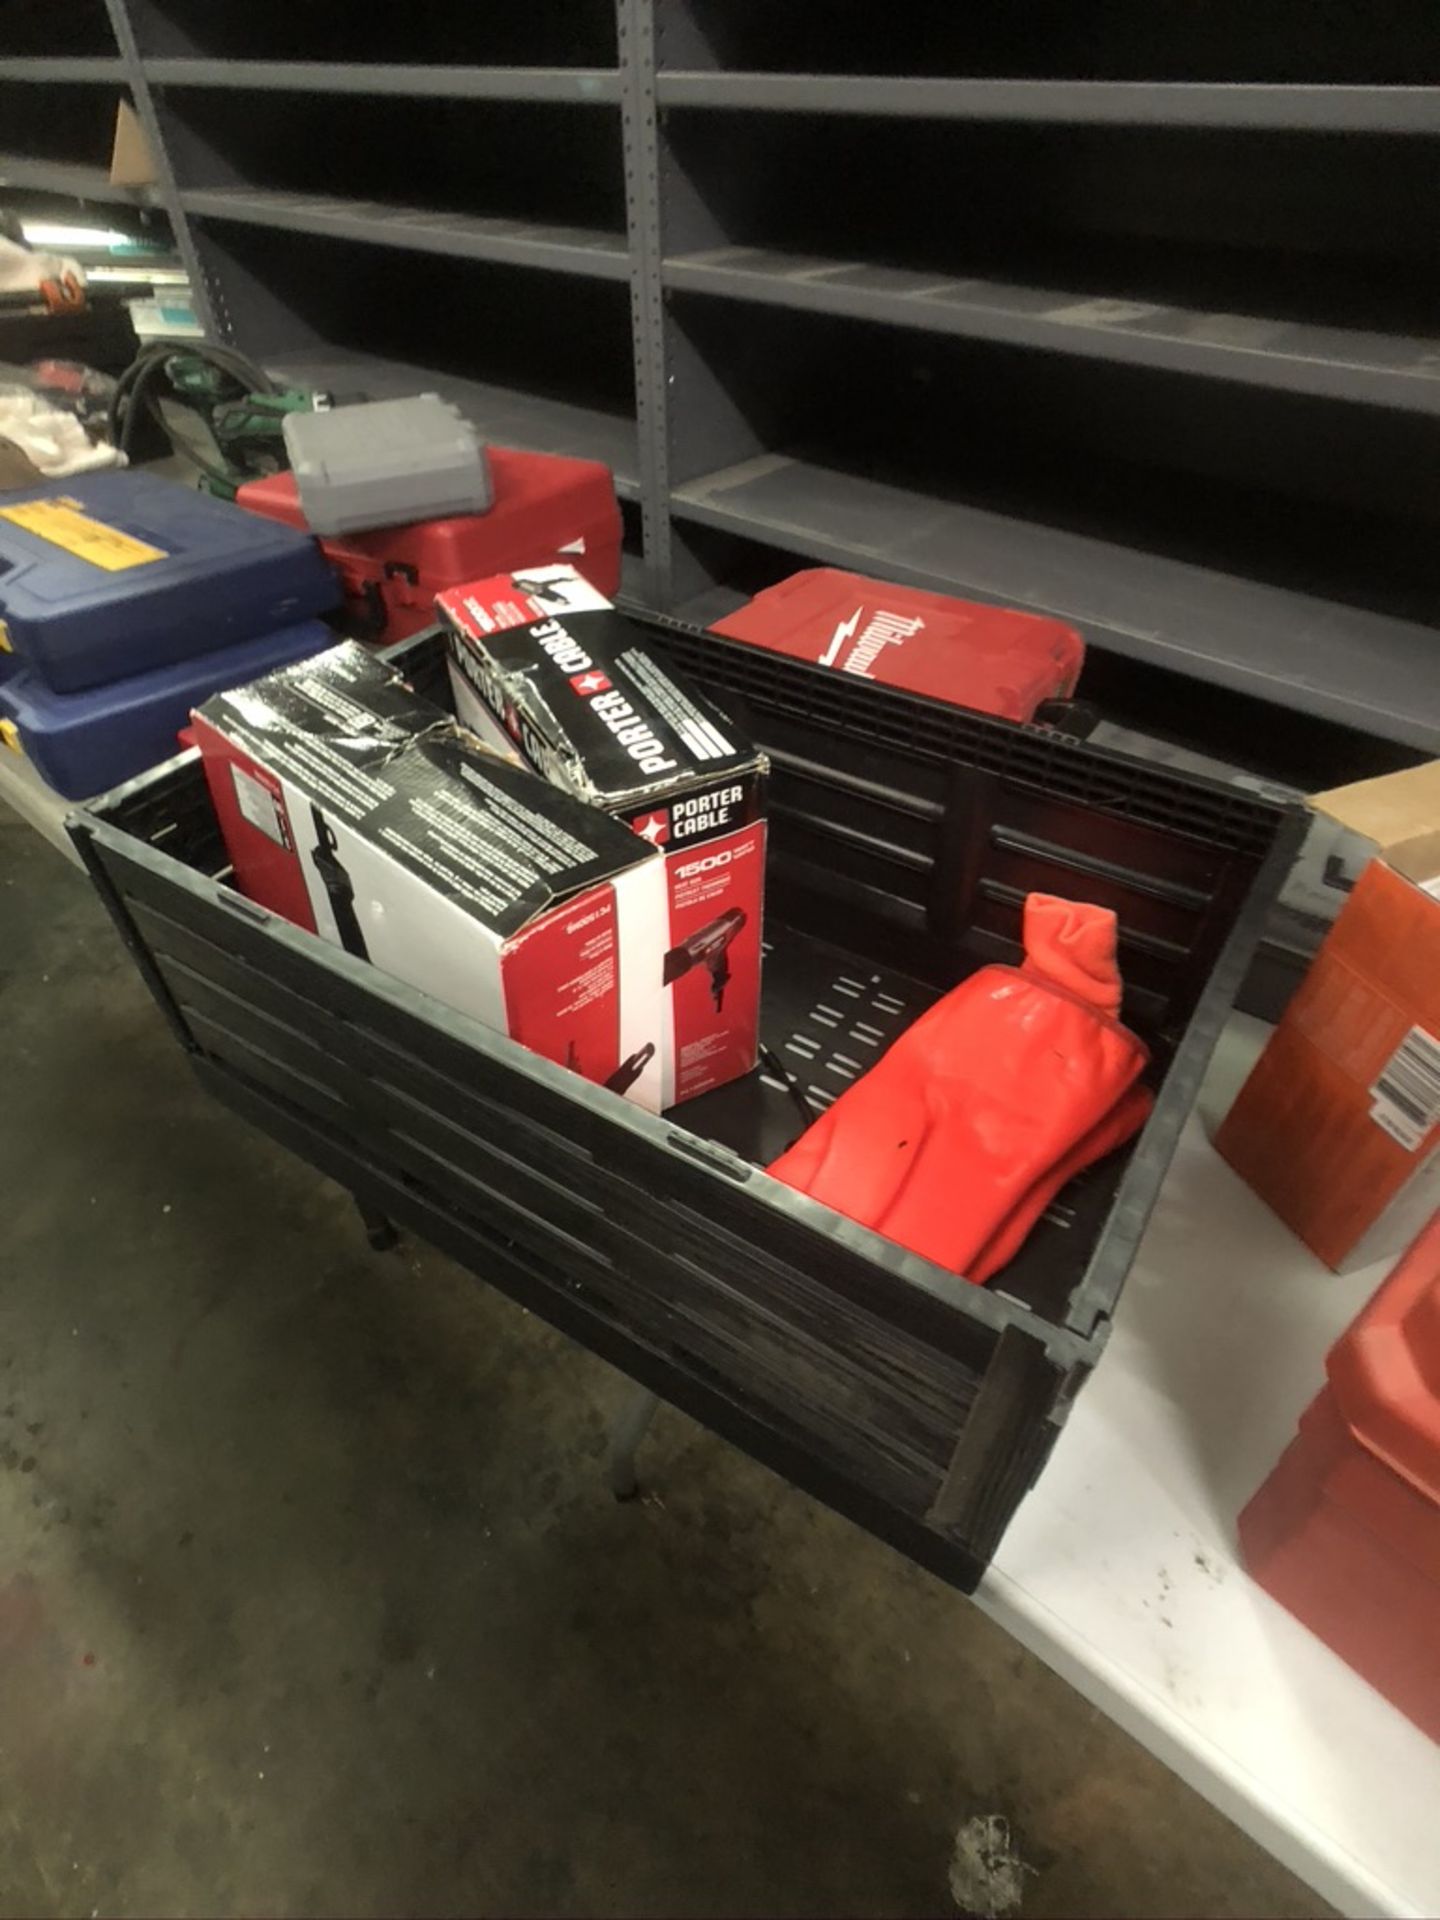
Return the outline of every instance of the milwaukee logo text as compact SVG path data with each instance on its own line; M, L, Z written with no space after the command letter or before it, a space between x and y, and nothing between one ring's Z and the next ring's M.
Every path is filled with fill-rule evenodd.
M887 645L900 645L923 630L925 622L922 616L906 616L878 609L871 617L844 660L837 659L844 641L852 635L859 624L861 610L857 609L854 615L839 624L825 651L819 656L820 664L838 664L841 671L872 679L871 667Z

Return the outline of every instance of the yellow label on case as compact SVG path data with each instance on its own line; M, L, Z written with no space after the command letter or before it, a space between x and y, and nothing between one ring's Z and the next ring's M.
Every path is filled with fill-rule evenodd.
M19 732L13 721L6 719L0 719L0 744L17 754L22 752Z
M0 618L0 652L8 653L13 652L13 648L8 629L4 621Z
M168 553L82 512L76 503L57 499L24 502L0 509L0 517L36 535L106 572L124 571L168 557Z

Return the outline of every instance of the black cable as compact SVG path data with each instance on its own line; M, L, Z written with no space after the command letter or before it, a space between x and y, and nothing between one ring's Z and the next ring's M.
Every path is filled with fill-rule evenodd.
M128 454L138 419L147 415L154 418L174 445L158 407L155 390L171 359L190 358L206 362L236 384L241 394L277 392L275 385L265 370L232 349L204 342L159 341L150 343L120 375L110 401L108 433L114 447ZM213 467L187 446L178 450L212 480L229 486L234 476Z
M800 1113L806 1127L810 1126L819 1116L807 1097L802 1086L770 1047L762 1043L758 1050L758 1058L772 1077L781 1081Z

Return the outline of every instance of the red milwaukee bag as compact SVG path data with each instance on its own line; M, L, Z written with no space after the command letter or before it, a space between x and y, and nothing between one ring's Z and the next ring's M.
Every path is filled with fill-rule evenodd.
M711 629L718 634L894 687L1017 721L1029 721L1043 701L1072 695L1085 657L1081 636L1057 620L886 583L830 568L801 572L763 592Z
M1121 985L1115 962L1116 920L1110 910L1032 893L1024 904L1024 965L981 968L934 1005L770 1167L771 1175L931 1260L980 1284L1012 1258L1061 1185L1139 1130L1150 1109L1150 1094L1137 1083L1149 1057L1144 1044L1118 1022Z
M487 451L495 499L486 513L461 515L321 539L321 548L341 576L355 637L392 643L434 623L434 598L440 591L487 575L567 560L602 594L613 598L619 587L622 528L610 470L599 462L490 447ZM237 503L253 512L301 529L306 526L292 472L248 482L237 491Z

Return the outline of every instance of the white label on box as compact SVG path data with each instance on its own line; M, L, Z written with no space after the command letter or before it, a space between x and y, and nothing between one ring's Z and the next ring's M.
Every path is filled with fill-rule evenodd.
M272 792L232 761L231 768L236 799L241 814L249 823L279 845L288 847L289 843L284 827L281 809Z
M569 565L552 564L517 570L511 576L515 589L527 596L532 608L542 614L560 614L609 609L612 604Z
M1370 1118L1409 1152L1416 1152L1440 1118L1440 1040L1419 1026L1412 1027L1394 1051L1370 1090L1373 1101Z

